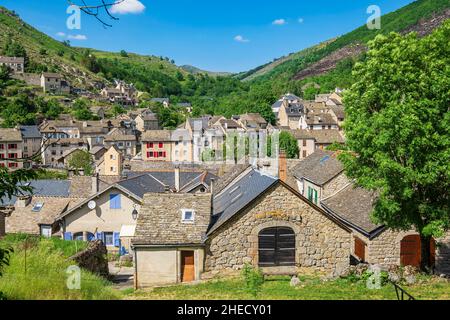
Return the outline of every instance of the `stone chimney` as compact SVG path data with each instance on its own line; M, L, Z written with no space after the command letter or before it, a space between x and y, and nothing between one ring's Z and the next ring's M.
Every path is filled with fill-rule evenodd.
M278 162L278 177L281 181L286 182L287 180L287 164L286 153L284 150L280 150Z
M15 206L18 208L25 208L27 206L31 203L32 197L31 195L26 195L28 196L22 196L17 198Z
M180 190L180 168L179 166L175 166L174 175L175 182L175 186L176 192L179 192Z
M91 193L94 194L95 194L99 192L99 177L98 173L94 173L91 179L92 179L92 186Z

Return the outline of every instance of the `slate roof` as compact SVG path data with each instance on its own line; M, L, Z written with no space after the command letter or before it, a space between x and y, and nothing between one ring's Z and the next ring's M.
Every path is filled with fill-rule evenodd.
M238 164L234 166L233 166L231 170L217 180L216 181L214 187L214 194L218 194L240 175L247 170L250 170L250 165L248 164Z
M273 104L272 107L274 109L278 109L283 105L283 101L281 100L279 100Z
M70 193L69 192L71 184L71 181L67 180L35 180L21 184L26 185L33 187L33 196L52 197L69 197ZM0 206L7 206L14 205L17 199L14 195L11 199L4 197L0 199ZM24 195L29 194L25 193Z
M38 126L34 125L35 126L20 126L20 130L23 138L27 139L36 138L40 138L42 137L40 132Z
M15 142L22 141L22 136L20 130L17 130L13 128L0 128L0 141L3 142Z
M384 226L380 224L376 224L372 222L370 216L373 210L375 199L376 201L376 193L357 187L350 183L349 185L335 194L321 201L322 207L329 213L333 215L351 227L356 228L365 235L369 237Z
M332 106L330 107L331 109L334 113L338 119L344 119L345 117L345 110L343 106L342 105L338 105L336 106Z
M293 135L296 140L305 139L309 139L314 140L314 137L311 135L309 130L298 129L294 130L290 130L290 127L289 129L285 131L288 131ZM283 128L282 130L284 130Z
M291 103L293 104L289 104L289 106L284 109L286 109L286 113L288 117L299 117L303 115L305 110L303 104L299 103Z
M327 113L316 113L314 114L308 114L307 116L306 123L309 125L335 125L337 124L335 120L333 118L331 114Z
M208 234L212 233L246 206L261 194L278 181L278 179L264 175L260 172L252 168L246 172L246 174L234 181L213 198L213 223L208 232Z
M0 56L0 63L9 63L24 64L24 58L22 57L14 57L4 56Z
M294 175L297 179L306 179L318 185L323 185L339 174L344 170L342 163L336 158L337 154L336 152L328 151L317 149L316 151L302 161L293 169Z
M314 137L317 143L320 144L331 144L336 142L337 143L345 143L345 139L342 135L339 130L335 129L326 129L324 130L310 130L309 133L312 137Z
M283 98L284 99L286 99L290 101L301 100L301 98L293 94L287 93L289 94L284 95Z
M201 130L205 130L208 128L209 124L209 118L207 117L203 117L201 118L189 118L188 120L192 130L198 131Z
M151 101L154 102L165 103L163 102L169 103L170 99L169 101L169 98L152 98Z

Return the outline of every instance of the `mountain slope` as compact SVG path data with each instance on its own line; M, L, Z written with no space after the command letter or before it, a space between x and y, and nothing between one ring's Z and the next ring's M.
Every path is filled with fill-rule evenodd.
M308 77L320 75L334 69L338 63L348 58L353 58L364 52L362 46L379 34L386 34L393 31L399 32L416 31L421 35L425 35L441 24L446 19L450 18L450 0L418 0L394 12L384 15L381 21L383 27L379 30L369 30L365 25L355 30L342 36L328 42L318 48L316 47L304 50L292 55L281 63L276 61L261 68L256 68L254 72L250 71L242 78L243 80L266 81L277 79L291 79L302 80Z

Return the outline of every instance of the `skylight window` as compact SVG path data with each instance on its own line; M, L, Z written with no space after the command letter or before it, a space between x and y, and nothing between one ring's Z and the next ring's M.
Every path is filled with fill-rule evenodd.
M42 203L37 203L33 206L32 211L35 212L40 212L44 204Z
M194 210L190 209L182 209L182 222L185 223L192 223L194 222L194 218L195 214Z

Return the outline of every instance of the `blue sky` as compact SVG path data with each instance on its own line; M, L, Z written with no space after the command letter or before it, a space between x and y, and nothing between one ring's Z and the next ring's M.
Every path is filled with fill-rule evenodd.
M59 40L71 38L72 45L111 51L125 51L173 58L177 65L189 64L207 70L236 72L245 71L265 63L273 59L302 49L350 31L366 23L369 16L366 12L369 5L378 5L383 14L393 11L414 1L411 0L170 0L126 0L116 11L115 16L121 20L112 22L113 27L105 29L92 17L81 16L81 30L68 30L66 26L67 14L67 0L0 0L0 4L18 12L23 19L41 31ZM85 0L90 4L101 0ZM71 0L79 4L82 0Z

